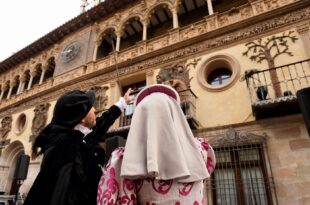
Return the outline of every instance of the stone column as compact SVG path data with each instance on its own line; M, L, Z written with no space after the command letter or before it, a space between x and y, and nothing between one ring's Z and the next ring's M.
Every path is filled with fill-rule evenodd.
M3 87L4 86L1 86L1 90L0 99L0 103L2 101L3 95L5 91Z
M22 76L20 80L20 86L18 90L18 94L23 92L25 84L25 79L26 81L25 76Z
M96 61L98 49L101 43L101 40L98 40L97 42L96 40L95 47L93 55L93 61Z
M179 27L178 20L178 16L177 9L175 8L172 9L173 19L173 28L178 28Z
M14 84L14 82L11 82L10 85L9 91L7 96L6 99L9 99L11 95Z
M46 70L47 70L47 67L43 67L45 68L42 68L42 72L40 78L39 84L40 86L43 82Z
M24 82L20 79L20 81L17 91L16 95L17 94L18 95L19 94L21 89Z
M111 99L110 103L111 105L118 101L119 98L121 94L120 93L119 83L118 85L117 80L116 78L115 82L111 82L110 84L111 92L111 96L110 100ZM113 125L112 128L117 128L120 122L120 118L118 118Z
M148 20L144 20L142 21L143 27L143 36L142 40L144 41L147 40L147 30Z
M307 24L304 24L297 26L297 32L298 32L300 36L304 46L307 53L307 57L310 58L310 23L305 23Z
M116 46L115 51L119 51L120 50L121 36L121 32L116 32L117 39L116 42Z
M208 11L209 15L212 15L214 13L213 8L212 1L210 0L206 0L207 2Z
M155 84L154 74L154 70L150 70L146 72L146 77L147 75L146 81L146 85L150 85Z
M31 72L30 74L30 78L27 89L28 90L31 88L33 80L33 76L35 75L35 72Z

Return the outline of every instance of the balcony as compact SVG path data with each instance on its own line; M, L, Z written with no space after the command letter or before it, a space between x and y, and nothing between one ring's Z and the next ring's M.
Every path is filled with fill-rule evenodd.
M310 86L310 59L302 61L269 69L259 71L254 69L246 71L245 74L245 78L249 92L253 113L256 118L257 119L294 114L300 112L296 94L298 90L305 88Z

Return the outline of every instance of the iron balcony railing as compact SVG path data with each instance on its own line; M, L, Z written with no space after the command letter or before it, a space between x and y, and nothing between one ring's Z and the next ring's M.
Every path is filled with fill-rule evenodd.
M192 89L188 89L186 90L180 91L178 92L180 97L181 104L181 108L183 112L190 124L190 126L192 122L190 121L195 120L196 122L196 102L197 96L190 90ZM122 116L120 118L120 127L125 127L130 126L133 113L134 113L134 106L133 104L129 104L126 109Z
M258 71L254 69L246 71L244 76L246 81L250 96L251 100L252 106L260 106L277 103L284 102L296 101L297 97L296 96L297 91L310 86L310 59L301 61L290 64L277 67Z

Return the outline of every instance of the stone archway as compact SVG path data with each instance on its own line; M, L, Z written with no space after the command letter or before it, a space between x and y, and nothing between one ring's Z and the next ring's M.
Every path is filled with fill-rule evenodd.
M4 149L0 159L0 191L4 192L6 194L11 194L15 192L17 187L16 181L14 181L14 174L17 160L20 155L25 153L23 144L19 141L15 141L11 143Z

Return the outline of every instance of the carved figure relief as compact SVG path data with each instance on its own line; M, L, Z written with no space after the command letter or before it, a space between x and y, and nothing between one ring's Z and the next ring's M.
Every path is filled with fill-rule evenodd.
M4 147L10 143L10 139L6 139L8 134L11 130L12 126L12 118L11 116L7 116L3 118L1 122L0 135L0 155L1 157L1 152Z
M50 105L49 103L43 103L45 104L41 104L35 107L34 111L35 115L32 122L32 126L31 128L32 134L30 135L29 142L33 142L38 135L45 126L46 124L48 112Z
M189 100L190 93L189 89L190 85L189 73L189 69L187 69L185 65L181 65L185 63L178 63L180 64L175 64L162 68L156 77L156 79L157 83L166 84L171 86L179 93L180 97L181 103L186 102Z
M12 116L7 116L6 118L5 116L1 122L0 135L0 141L2 141L6 139L7 135L11 130L12 126Z
M104 112L106 105L107 107L108 100L108 96L106 96L106 91L110 88L106 86L95 86L90 89L90 90L94 92L96 97L95 103L94 106L96 110L96 114L99 115L103 110Z
M271 68L275 67L275 59L279 56L283 54L286 54L290 56L293 56L292 52L289 51L289 47L288 43L289 39L292 43L294 43L299 39L294 35L294 31L289 31L288 33L284 32L281 36L273 36L269 37L265 40L259 39L255 41L247 43L244 45L248 48L247 49L243 54L243 56L247 56L248 57L253 61L260 63L264 61L267 61L269 68ZM271 78L274 85L275 91L275 93L277 97L281 96L281 92L280 85L279 83L277 74L275 70L271 70L273 71L270 71Z

